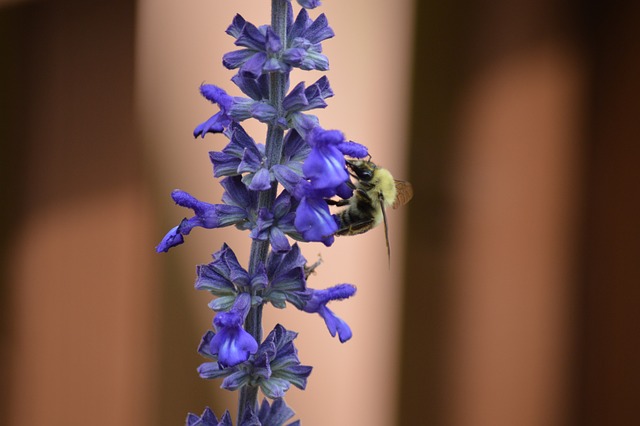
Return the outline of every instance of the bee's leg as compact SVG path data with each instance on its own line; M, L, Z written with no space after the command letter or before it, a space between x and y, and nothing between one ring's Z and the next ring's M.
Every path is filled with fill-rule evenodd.
M344 206L349 204L349 199L334 200L332 199L325 199L328 205L340 206Z
M356 186L355 185L351 180L348 180L345 182L348 187L354 190L355 190ZM355 178L357 178L357 176L353 174L350 173L351 176Z
M350 224L339 229L335 234L338 235L356 235L361 234L373 228L375 222L373 218L369 219L356 222Z
M359 188L355 190L355 192L354 196L361 200L365 200L369 202L372 202L372 200L368 193L363 189L361 188Z

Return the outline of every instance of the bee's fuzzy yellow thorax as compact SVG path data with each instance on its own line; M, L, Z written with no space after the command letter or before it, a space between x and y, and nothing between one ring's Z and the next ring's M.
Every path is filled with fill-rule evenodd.
M384 199L386 205L390 205L394 203L397 195L395 181L393 177L390 172L385 169L381 168L377 168L374 173L374 185L382 195Z

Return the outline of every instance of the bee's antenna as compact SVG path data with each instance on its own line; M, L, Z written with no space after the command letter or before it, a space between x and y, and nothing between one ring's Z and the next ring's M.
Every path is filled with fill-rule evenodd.
M387 249L388 259L388 265L390 269L390 246L387 221L386 213L384 205L384 200L382 196L382 194L380 194L380 206L382 213L385 232L386 245Z

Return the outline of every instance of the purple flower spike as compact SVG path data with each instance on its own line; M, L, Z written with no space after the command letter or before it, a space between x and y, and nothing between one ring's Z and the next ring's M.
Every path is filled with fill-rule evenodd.
M220 313L215 317L213 322L216 329L217 333L210 342L210 353L218 355L218 360L221 365L225 367L231 367L241 363L247 360L249 356L257 351L258 345L255 339L248 333L244 330L242 326L251 305L251 296L247 293L243 293L237 297L236 301L232 309L228 312Z
M349 284L341 284L324 290L317 290L309 289L308 292L311 292L311 297L302 310L309 313L317 313L323 318L328 329L333 338L338 333L339 340L343 343L349 340L352 336L351 330L347 323L338 317L330 310L325 305L332 300L342 300L350 297L354 295L356 291L355 287Z
M263 340L261 310L267 303L281 310L290 305L308 313L316 313L322 317L330 334L344 343L352 337L350 326L327 307L330 301L350 298L356 291L354 285L342 284L322 290L307 288L307 280L322 260L308 265L298 242L320 242L331 246L339 227L339 217L332 208L347 205L357 188L353 170L346 161L369 156L366 146L347 140L339 130L324 130L312 110L323 108L334 94L327 77L323 76L311 84L291 80L291 69L326 71L330 62L323 52L323 42L335 35L324 13L312 18L307 11L320 5L320 0L295 0L303 8L295 15L293 1L272 1L271 25L254 25L237 13L225 32L235 39L235 50L223 55L222 64L236 73L230 80L242 91L241 96L232 96L219 86L208 84L200 85L200 94L216 106L215 113L193 130L194 137L204 137L208 133L223 133L228 143L215 146L209 153L214 178L219 178L224 191L219 204L201 201L185 191L175 190L171 195L176 204L194 211L170 230L155 249L162 253L182 243L194 227L213 229L234 225L237 229L248 231L253 241L246 270L226 242L213 256L213 262L196 266L195 289L209 291L214 297L208 305L214 312L213 325L202 337L197 352L207 359L197 369L203 379L222 379L221 389L242 392L237 412L237 424L232 422L229 412L220 417L207 407L201 415L189 413L186 426L300 426L300 420L291 422L294 412L282 399L292 386L304 391L313 367L301 364L294 342L297 334L278 324ZM254 140L240 124L250 118L266 125L266 137L260 141ZM257 399L258 388L266 398L259 406Z

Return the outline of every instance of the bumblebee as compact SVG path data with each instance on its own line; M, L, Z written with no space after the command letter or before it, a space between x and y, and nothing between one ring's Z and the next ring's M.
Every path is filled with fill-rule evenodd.
M394 179L390 172L369 160L347 160L346 165L354 181L349 182L354 192L351 198L343 200L327 200L329 204L347 207L335 214L339 227L334 235L357 235L371 230L382 222L384 223L387 252L390 260L390 249L385 208L390 206L394 209L406 204L410 201L413 195L413 189L409 182Z

